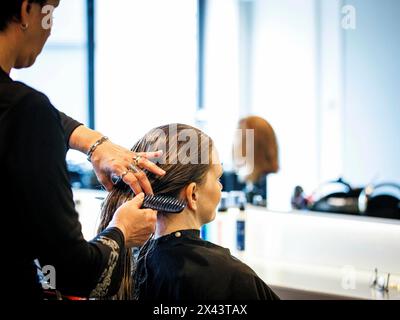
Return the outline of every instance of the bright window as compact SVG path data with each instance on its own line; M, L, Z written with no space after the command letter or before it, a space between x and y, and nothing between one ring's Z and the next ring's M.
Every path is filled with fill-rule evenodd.
M87 53L86 30L86 1L82 0L70 0L66 1L61 1L59 6L54 12L54 23L51 35L43 51L33 66L29 68L20 70L13 70L12 77L16 80L21 81L47 95L55 107L81 122L86 123L88 119L87 96Z
M96 128L110 136L115 141L127 147L131 147L135 141L153 127L169 123L178 122L193 124L197 98L197 0L124 0L118 1L96 0L96 9Z

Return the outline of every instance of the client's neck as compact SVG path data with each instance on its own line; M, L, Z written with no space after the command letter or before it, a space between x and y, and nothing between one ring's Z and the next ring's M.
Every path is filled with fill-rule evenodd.
M12 68L15 66L17 58L17 47L18 49L17 41L15 38L14 34L11 32L2 32L4 33L0 33L0 66L3 71L8 74L10 74Z
M196 229L200 229L202 225L195 217L195 214L188 212L186 208L182 213L176 214L158 215L155 235L155 239L171 233L181 230Z

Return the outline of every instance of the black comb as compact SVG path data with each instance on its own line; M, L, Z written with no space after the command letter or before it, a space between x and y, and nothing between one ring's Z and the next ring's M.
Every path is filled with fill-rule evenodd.
M146 208L151 209L162 212L171 213L176 213L174 214L180 213L183 211L186 206L186 204L184 201L171 197L159 195L146 195L143 202L142 208Z

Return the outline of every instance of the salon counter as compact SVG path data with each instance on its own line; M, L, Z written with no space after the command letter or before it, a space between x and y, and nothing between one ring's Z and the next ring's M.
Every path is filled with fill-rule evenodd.
M229 248L233 254L253 268L265 282L275 289L282 298L291 299L400 299L400 221L335 214L297 211L291 212L275 212L256 207L248 207L246 211L246 246L244 252L237 252L235 242L235 226L238 215L237 209L224 213L218 213L215 221L209 224L207 234L210 240ZM390 272L389 284L393 287L387 292L376 290L370 287L376 268L378 269L378 275L383 282Z
M208 240L229 248L233 254L253 268L265 282L271 286L283 299L387 299L400 300L400 221L335 214L296 211L292 212L278 212L256 207L248 207L245 212L246 216L245 252L236 252L236 220L239 213L234 209L224 213L217 213L216 219L205 228L205 236ZM107 194L101 191L81 190L74 190L74 196L82 225L82 230L86 240L95 237L100 212L101 200ZM369 287L376 267L380 278L384 281L390 272L389 292L383 292Z

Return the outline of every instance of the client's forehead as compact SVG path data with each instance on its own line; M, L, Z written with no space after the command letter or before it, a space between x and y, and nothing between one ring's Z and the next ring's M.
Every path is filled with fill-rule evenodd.
M223 171L223 168L221 164L215 164L217 165L213 165L213 166L215 170L217 175L222 175Z
M223 172L223 168L222 164L220 160L218 151L215 146L213 146L211 154L212 154L212 160L211 164L217 176L221 176Z
M219 156L218 150L213 145L211 155L210 164L215 165L220 165L221 163Z

